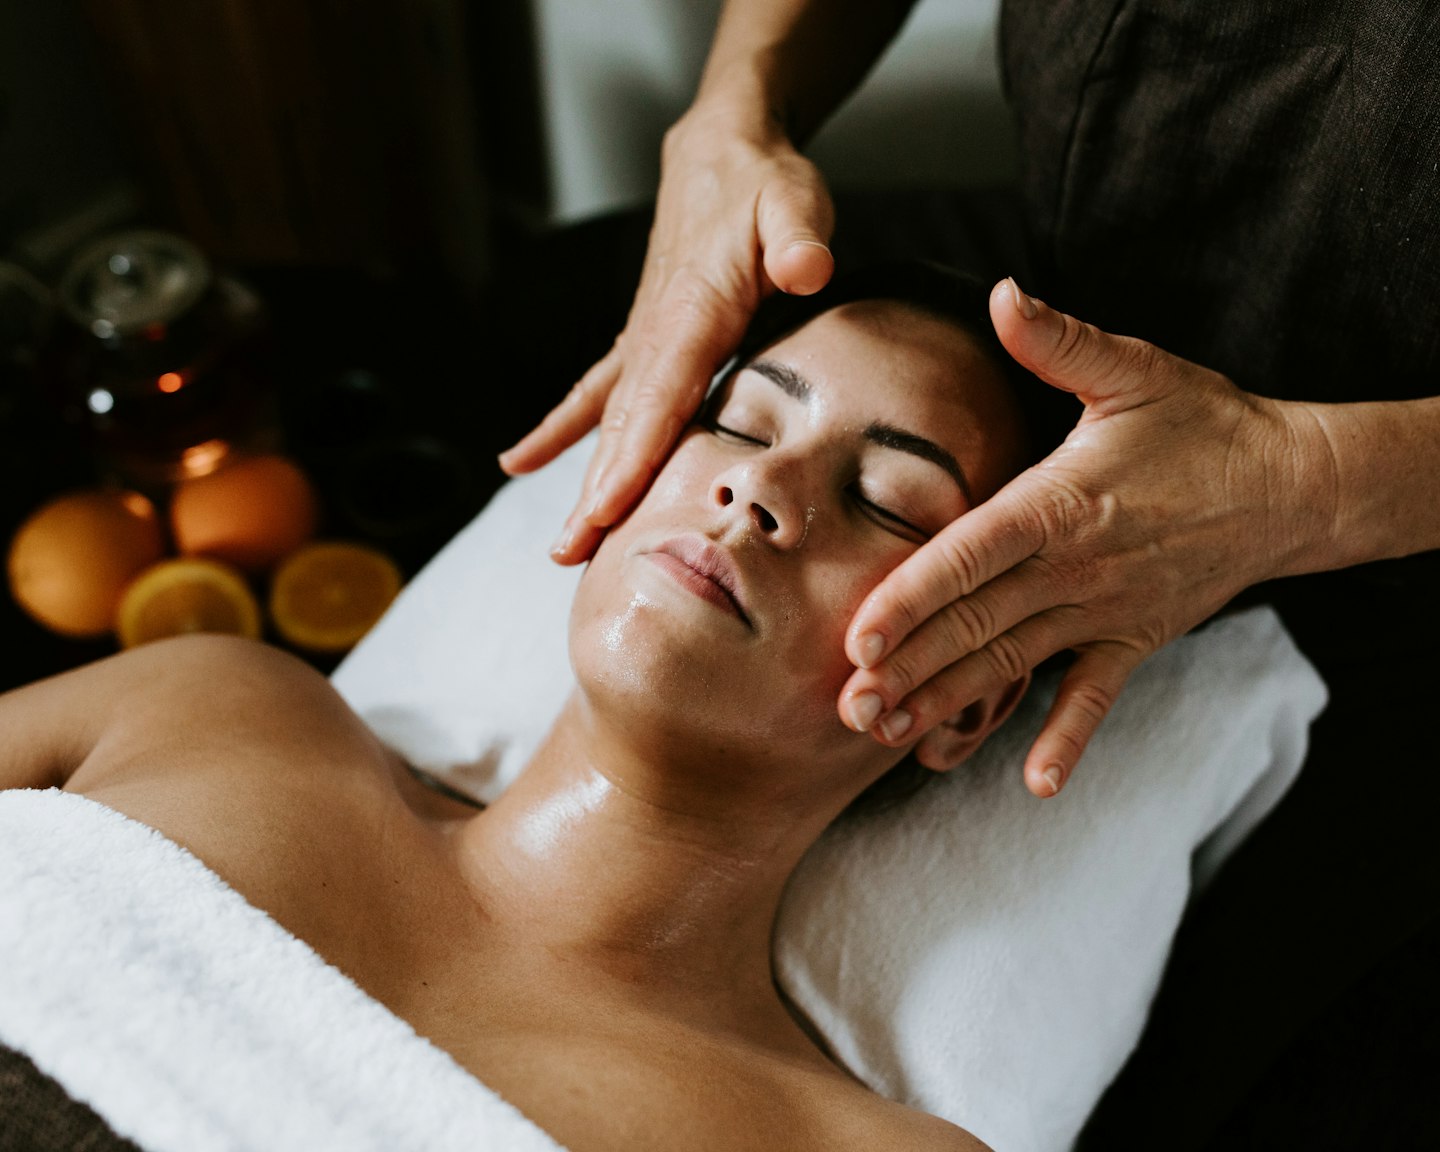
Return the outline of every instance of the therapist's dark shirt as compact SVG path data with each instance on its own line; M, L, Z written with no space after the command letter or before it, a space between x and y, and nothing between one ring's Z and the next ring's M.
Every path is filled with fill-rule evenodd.
M1251 392L1315 400L1406 398L1440 393L1440 5L1431 0L1337 3L1306 0L1007 0L1001 18L1006 87L1020 124L1024 200L1035 239L1041 291L1105 328L1136 335L1224 373Z
M1271 0L1004 0L1001 29L1004 76L1021 135L1022 186L1036 293L1107 330L1143 337L1265 396L1321 401L1404 399L1440 394L1440 2ZM1426 788L1411 787L1438 767L1433 730L1434 653L1440 645L1440 553L1272 585L1268 592L1332 689L1298 784L1187 917L1145 1039L1082 1139L1082 1150L1391 1147L1440 1147L1440 1119L1428 1103L1439 1068L1440 1002L1433 977L1440 955L1440 818ZM1433 478L1417 475L1412 500L1440 501Z

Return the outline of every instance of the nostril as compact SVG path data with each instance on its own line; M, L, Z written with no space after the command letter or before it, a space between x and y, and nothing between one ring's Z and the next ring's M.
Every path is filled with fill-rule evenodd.
M752 504L752 509L756 517L757 522L762 531L768 534L776 532L779 523L765 508L757 504Z
M718 489L717 496L721 506L728 506L733 502L734 498L733 492L729 487L723 486Z

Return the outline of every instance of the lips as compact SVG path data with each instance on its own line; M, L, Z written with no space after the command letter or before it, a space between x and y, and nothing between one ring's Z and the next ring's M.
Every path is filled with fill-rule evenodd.
M745 607L746 599L736 566L724 550L699 537L685 536L667 540L648 554L650 559L666 569L680 582L702 597L733 613L748 626L753 627Z

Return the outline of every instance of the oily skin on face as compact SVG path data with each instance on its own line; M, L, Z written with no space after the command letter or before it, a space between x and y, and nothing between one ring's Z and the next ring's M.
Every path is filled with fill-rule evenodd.
M733 374L707 408L704 422L688 431L636 511L608 536L583 579L572 616L572 660L590 698L661 731L674 725L676 741L729 759L756 759L769 771L775 751L881 766L895 755L872 760L836 719L835 701L852 668L843 653L843 631L851 613L884 576L928 538L1003 483L1011 463L1003 443L1015 422L998 372L968 335L948 323L894 303L867 301L835 309L779 341L755 359L769 370L745 368ZM655 551L676 537L697 537L726 551L734 564L748 624L691 595L656 560ZM896 435L875 435L875 429L927 438L955 458L969 493L940 464L894 447Z

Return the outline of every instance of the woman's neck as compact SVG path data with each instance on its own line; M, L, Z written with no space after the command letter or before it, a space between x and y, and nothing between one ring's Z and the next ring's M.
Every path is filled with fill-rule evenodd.
M829 821L829 812L798 813L759 786L719 786L715 763L656 765L653 749L666 741L619 730L599 719L577 693L521 777L493 806L467 824L459 840L461 868L492 923L525 944L538 946L575 970L643 989L647 1004L706 1005L726 1015L774 1014L781 1007L770 976L770 935L784 885L803 854Z

